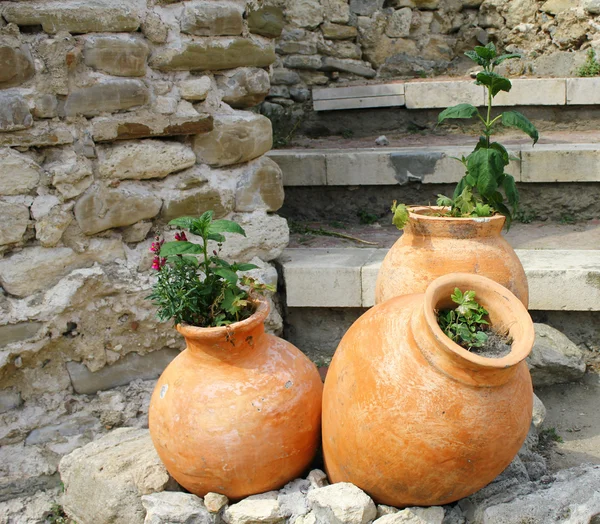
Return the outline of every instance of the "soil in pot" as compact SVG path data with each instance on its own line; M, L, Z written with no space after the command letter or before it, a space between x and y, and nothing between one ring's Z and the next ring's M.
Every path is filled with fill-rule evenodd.
M512 346L512 341L507 337L492 330L484 331L488 336L487 341L480 347L474 347L470 349L471 352L480 356L487 358L502 358L510 353Z

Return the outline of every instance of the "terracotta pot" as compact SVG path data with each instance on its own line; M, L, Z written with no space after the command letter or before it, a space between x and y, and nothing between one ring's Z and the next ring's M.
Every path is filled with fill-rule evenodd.
M351 482L370 494L377 502L398 507L446 504L472 494L490 482L509 465L524 441L531 423L533 396L531 379L525 360L534 342L533 322L523 304L505 288L487 278L469 274L451 274L438 278L428 286L426 293L394 298L372 308L353 324L341 341L332 361L325 383L323 402L323 450L327 472L333 482ZM488 309L491 324L499 330L506 329L514 341L510 354L501 358L485 358L469 352L446 337L437 324L436 309L452 306L450 296L455 287L476 292L476 299Z
M210 492L218 492L235 499L276 489L302 474L313 458L319 445L322 390L323 386L315 365L295 346L277 337L264 333L264 322L269 310L267 302L259 300L257 310L250 318L227 327L207 328L178 325L177 330L186 338L187 348L171 362L157 382L150 404L149 426L152 439L158 453L170 474L186 489L201 497Z
M377 304L396 296L425 292L428 284L438 277L452 272L470 272L486 276L508 288L527 306L529 297L527 280L520 261L512 248L501 234L506 218L501 215L485 218L459 218L428 216L431 210L438 211L444 209L439 207L412 207L410 213L410 218L403 234L388 252L380 268L376 285L375 303Z

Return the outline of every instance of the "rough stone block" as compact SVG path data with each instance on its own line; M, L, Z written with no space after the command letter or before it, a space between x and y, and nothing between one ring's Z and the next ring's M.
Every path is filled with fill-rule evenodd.
M53 118L58 116L58 101L56 96L52 94L44 94L39 96L35 100L35 106L33 110L34 116L38 118Z
M41 167L28 157L14 150L6 148L7 149L0 149L0 195L15 195L27 193L36 187L39 182L42 172Z
M16 243L21 241L25 233L30 218L29 209L23 204L0 201L0 216L2 219L0 222L0 245L4 245ZM2 278L0 275L0 283Z
M46 215L36 222L35 227L36 233L36 237L40 242L43 247L53 247L57 245L61 239L64 232L74 218L72 213L73 203L63 206L56 206Z
M485 95L483 86L478 86L470 81L434 81L430 82L409 82L405 83L406 107L410 109L435 108L444 108L462 103L469 103L475 106L481 106L485 105Z
M34 126L28 129L9 133L0 133L0 146L19 147L54 146L73 143L74 139L70 128L61 123L48 122L34 122Z
M27 102L20 95L13 93L0 93L0 132L11 132L26 129L32 127L33 123L33 118L30 112Z
M587 105L600 104L600 78L597 77L593 78L566 78L566 88L567 92L566 97L566 101L567 105Z
M285 14L288 21L292 24L298 27L303 27L309 29L315 29L324 21L323 12L323 8L318 0L296 0L287 5Z
M321 25L321 30L323 34L324 38L332 40L341 40L352 39L358 36L358 31L356 27L337 24L327 22Z
M522 148L521 182L592 182L600 180L600 147L596 144L574 144L566 148L562 145L544 145L526 146Z
M371 16L377 11L383 9L384 0L350 0L350 11L356 15L365 16Z
M237 183L235 195L235 211L240 212L248 211L250 212L260 208L270 212L275 212L283 206L284 194L282 176L281 170L277 163L265 156L257 160L249 163L245 168Z
M319 70L322 65L322 61L319 55L310 56L300 55L289 55L284 58L284 66L288 68L296 69Z
M320 0L323 7L325 19L329 22L343 24L347 24L350 20L350 8L347 0Z
M236 36L242 34L243 28L243 8L236 4L224 2L215 2L197 1L185 2L180 24L181 32L201 36Z
M336 58L332 57L323 57L320 70L325 71L339 71L354 74L368 78L372 78L376 76L376 71L371 67L369 63L358 60Z
M131 32L139 29L141 13L143 6L139 0L133 0L125 2L118 0L72 0L68 2L60 1L48 1L32 0L34 1L17 2L4 8L2 15L8 22L12 22L20 26L41 25L45 33L55 34L62 30L74 34L79 33L102 32Z
M144 495L141 500L143 505L147 512L144 524L169 524L182 523L205 524L212 524L216 521L205 506L202 499L192 494L186 493L166 491L149 495Z
M231 210L232 205L224 200L217 189L209 187L203 187L184 190L166 190L159 193L164 202L161 212L161 217L166 221L183 216L199 216L209 210L213 210L216 218L224 217Z
M318 521L322 521L334 524L342 524L348 522L352 522L358 524L367 524L375 519L377 512L375 505L368 495L359 488L349 483L341 482L310 491L307 496L310 507L316 515Z
M317 43L318 52L323 55L343 59L349 59L360 60L362 57L362 51L359 45L348 41L335 41L326 40Z
M203 77L193 78L181 81L178 85L181 97L186 100L199 101L205 100L211 88L211 79L207 76L201 76Z
M159 70L172 71L195 71L231 69L244 66L259 67L266 67L275 61L276 57L273 44L247 38L234 37L210 39L182 43L180 48L167 48L157 52L151 60L151 66Z
M257 9L251 10L248 14L247 20L249 31L254 34L256 34L270 38L275 38L280 36L282 32L284 24L284 17L281 8L274 6L264 6Z
M511 79L512 87L510 92L500 92L494 99L494 105L499 106L532 105L565 105L566 101L566 79L550 78L545 78L541 79Z
M107 36L98 36L94 35L86 38L84 49L84 59L86 65L93 68L115 76L133 77L144 76L146 72L146 62L149 52L149 48L143 40L129 36L123 37L115 35Z
M74 389L77 393L91 395L101 391L125 385L135 380L152 380L158 378L167 366L180 352L175 349L163 349L143 355L136 353L130 353L110 365L93 372L84 364L77 362L67 362L67 369Z
M214 130L203 135L198 135L193 138L193 147L198 162L219 167L249 161L267 152L272 146L272 129L270 120L264 116L251 113L239 113L235 114L215 115Z
M110 188L100 185L92 186L77 202L75 209L75 217L82 231L89 236L111 228L127 226L142 220L154 217L159 213L163 202L144 186L134 183L121 183L118 188Z
M0 414L5 413L11 410L18 408L22 404L22 400L21 396L18 392L11 388L7 389L0 390ZM0 341L0 347L2 344Z
M92 86L73 90L69 95L65 104L65 115L70 116L80 115L89 116L95 116L104 112L113 112L139 106L143 106L149 102L150 94L148 89L142 81L129 79L115 79L102 81Z
M24 83L30 79L35 75L35 70L33 60L28 46L20 44L16 38L0 39L0 89L18 86Z
M59 151L54 150L51 155L48 162L44 167L47 172L52 176L52 185L67 199L73 198L84 192L93 183L93 175L92 164L90 160L84 157L78 155L72 150L67 149Z
M27 322L22 322L0 326L0 348L16 342L20 342L36 336L44 324L40 322L31 321ZM0 400L0 414L2 411L2 400Z
M130 179L138 180L142 179L163 178L172 173L185 169L194 165L196 159L193 151L183 144L176 142L168 142L148 139L146 140L121 142L113 145L98 146L98 171L100 176L104 178L125 180Z
M222 75L216 75L217 85L222 94L222 100L234 108L245 108L252 107L262 102L269 92L270 86L269 74L265 70L254 68L240 68Z
M258 522L266 524L281 524L286 520L282 512L277 499L277 492L269 492L251 496L229 506L224 512L224 520L229 524L248 524L254 522Z

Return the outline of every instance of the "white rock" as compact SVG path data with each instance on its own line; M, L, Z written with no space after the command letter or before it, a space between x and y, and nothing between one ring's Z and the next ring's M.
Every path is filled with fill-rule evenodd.
M34 219L38 220L42 218L48 214L52 208L60 204L60 200L56 196L52 195L42 195L35 198L31 207L31 214Z
M376 145L381 146L387 146L389 145L389 141L385 135L380 135L375 141Z
M295 479L287 484L279 491L278 500L282 513L288 517L294 518L294 517L306 515L309 511L308 503L306 497L307 494L311 487L310 481L303 479Z
M430 508L412 507L390 514L383 516L374 521L374 524L442 524L444 517L444 509L441 507L428 507Z
M337 483L332 485L312 490L308 494L308 499L309 505L316 516L318 521L330 524L366 524L374 519L377 513L375 505L371 499L362 490L350 483Z
M29 223L30 215L28 207L24 205L16 203L0 201L0 216L2 219L0 222L0 245L12 244L21 241L25 233Z
M286 18L294 25L301 27L305 27L310 29L314 29L320 25L323 21L323 9L318 0L296 0L292 2L289 2L286 11Z
M213 513L217 513L224 507L229 503L229 499L224 495L216 493L210 493L206 494L204 498L204 504L206 508L209 512Z
M163 114L174 114L177 110L178 104L178 100L175 98L167 96L157 96L154 104L154 108L158 113Z
M321 469L316 469L311 471L307 477L307 479L310 483L312 488L319 488L324 487L329 485L328 481L327 476Z
M547 410L540 398L534 394L533 396L534 400L533 405L533 412L532 421L534 426L538 429L542 426L547 414Z
M274 524L279 523L284 521L277 498L278 496L276 491L265 493L248 497L239 502L228 507L223 514L223 520L228 524L256 524L254 523Z
M147 512L144 524L213 524L214 520L202 501L202 499L192 494L179 492L164 491L162 492L142 496L141 501Z
M93 175L92 164L90 160L82 156L78 156L73 150L66 149L59 151L53 151L51 159L44 167L52 177L52 183L63 196L68 199L76 197L86 190L93 183Z
M0 195L15 195L28 192L38 185L42 171L40 167L32 160L26 156L8 148L2 148L0 151Z
M55 247L59 242L63 234L74 218L72 211L74 205L73 201L69 204L56 206L51 209L49 213L35 223L36 237L40 242L43 247Z
M181 97L187 100L200 101L205 100L211 87L211 79L207 76L201 76L203 77L193 78L181 81L178 85Z

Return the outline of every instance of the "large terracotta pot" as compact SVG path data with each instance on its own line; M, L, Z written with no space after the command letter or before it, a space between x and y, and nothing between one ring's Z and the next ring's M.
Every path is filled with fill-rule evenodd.
M394 298L372 308L354 323L340 342L326 377L323 401L323 449L327 472L333 482L351 482L363 489L378 502L398 507L446 504L472 494L490 482L506 468L521 447L531 423L533 396L531 378L525 361L534 341L533 324L523 304L505 288L485 277L467 274L452 274L437 278L424 293ZM514 341L510 354L501 358L485 358L469 352L447 338L437 324L435 309L451 306L450 296L456 286L464 291L474 290L478 301L488 309L492 326L507 330Z
M199 496L214 491L235 499L279 488L302 473L312 460L319 445L322 390L322 382L314 364L292 344L264 332L264 321L270 309L266 301L260 301L256 311L250 318L227 327L207 328L178 325L177 330L186 338L187 348L171 362L157 382L150 404L149 426L152 439L158 453L170 474L186 489Z
M439 207L412 207L410 211L410 217L403 234L389 251L383 261L377 279L375 301L376 305L393 297L414 293L423 293L429 284L437 277L454 272L470 272L486 276L508 288L527 306L529 297L527 280L520 261L512 248L501 234L506 218L501 215L485 218L459 218L432 216L427 214L444 209Z

